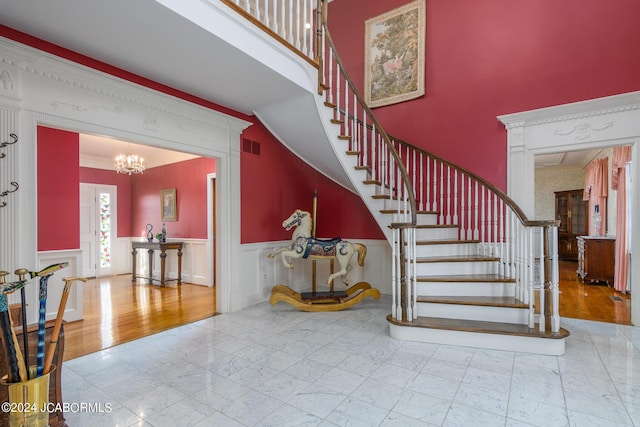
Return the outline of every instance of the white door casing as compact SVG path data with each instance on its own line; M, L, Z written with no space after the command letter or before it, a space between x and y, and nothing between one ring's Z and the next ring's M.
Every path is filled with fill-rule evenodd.
M551 219L549 218L534 218L535 199L534 184L535 170L534 157L539 154L543 154L628 145L632 146L631 178L633 182L640 182L639 158L640 147L640 91L499 116L498 120L507 128L508 193L531 219ZM640 264L640 239L630 239L631 258L630 279L633 284L640 284L640 269L632 267ZM640 191L634 191L631 195L631 216L629 220L633 230L640 230ZM633 325L640 326L640 292L631 292L631 320Z
M12 156L3 159L5 170L11 172L10 179L19 182L20 190L12 197L11 204L3 209L3 218L0 222L0 236L20 236L0 240L0 252L7 254L4 269L36 266L42 254L37 254L37 172L35 167L37 155L36 130L38 125L100 135L106 135L131 142L216 158L217 213L218 229L216 233L219 262L217 266L217 312L224 312L239 309L246 306L241 293L230 284L240 282L240 132L252 123L178 99L96 71L5 39L0 39L0 74L4 74L11 84L0 85L0 122L3 128L19 134L20 142L14 145ZM35 288L28 290L29 322L37 321L38 301ZM81 263L77 262L75 270L67 275L81 275Z

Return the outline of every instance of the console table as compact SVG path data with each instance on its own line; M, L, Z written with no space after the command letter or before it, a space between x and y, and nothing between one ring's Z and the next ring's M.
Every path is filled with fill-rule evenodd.
M181 286L182 256L182 252L183 242L173 242L132 242L132 260L133 264L132 269L132 282L135 283L137 278L141 278L149 280L151 282L159 280L153 278L153 258L155 250L160 250L161 270L160 280L159 281L161 286L164 286L166 282L175 281L177 280L177 284ZM177 250L178 264L178 275L177 279L165 279L165 260L167 256L166 250ZM149 261L148 266L148 276L136 275L136 261L137 249L146 249L148 252Z

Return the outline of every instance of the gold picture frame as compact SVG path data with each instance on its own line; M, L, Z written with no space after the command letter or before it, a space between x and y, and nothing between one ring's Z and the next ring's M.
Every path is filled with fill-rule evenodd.
M160 190L160 196L161 218L162 221L177 221L177 213L176 192L176 188Z
M365 101L370 108L394 104L417 98L425 94L425 45L426 23L426 7L425 0L417 0L383 14L369 19L365 21Z

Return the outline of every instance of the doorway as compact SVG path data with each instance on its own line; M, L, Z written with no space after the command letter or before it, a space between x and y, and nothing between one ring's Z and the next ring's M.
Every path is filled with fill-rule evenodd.
M586 206L579 205L571 214L563 214L559 200L574 197L582 202L585 185L586 168L593 160L609 158L609 165L607 173L608 183L607 203L600 208L606 213L605 234L612 237L618 234L616 220L616 207L617 191L611 189L613 146L607 146L571 151L547 153L534 156L535 172L535 190L534 203L536 219L561 219L558 236L560 303L560 316L567 317L631 325L631 298L629 293L622 293L615 290L612 284L583 282L580 275L578 242L575 235L588 236L595 232L587 225L592 214ZM571 225L584 220L584 224L578 233L571 233ZM626 215L626 229L630 228L632 215ZM614 259L610 259L611 275L613 272ZM576 222L576 211L580 212L581 220ZM563 220L569 224L562 224ZM570 200L566 203L571 206Z
M100 185L85 183L80 183L80 248L83 254L82 260L82 276L89 278L109 276L113 273L112 265L112 238L117 231L117 187L112 185Z

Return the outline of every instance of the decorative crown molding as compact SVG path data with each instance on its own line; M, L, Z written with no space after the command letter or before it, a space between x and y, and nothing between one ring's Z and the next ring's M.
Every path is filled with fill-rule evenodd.
M629 111L640 110L640 91L577 102L573 103L510 114L498 116L497 118L508 129L516 127L526 127L572 120L588 118Z

